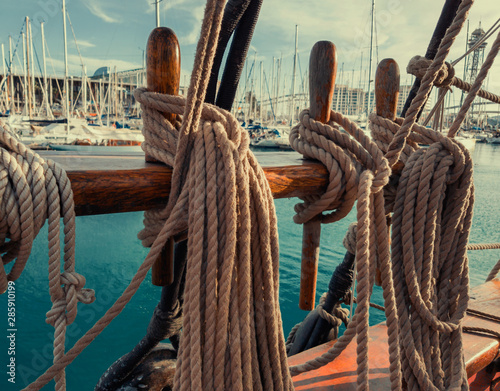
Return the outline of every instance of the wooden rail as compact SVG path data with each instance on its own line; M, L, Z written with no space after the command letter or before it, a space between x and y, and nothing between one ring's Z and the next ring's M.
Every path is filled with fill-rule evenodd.
M169 196L172 168L158 164L144 162L144 154L134 154L118 156L45 151L39 153L42 157L51 159L61 164L68 174L74 194L76 215L93 215L147 210L165 205ZM263 153L256 153L257 157L263 166L273 194L274 198L284 198L295 197L318 193L324 190L327 186L328 174L326 168L320 163L300 159L298 154L291 152L277 152L270 155Z

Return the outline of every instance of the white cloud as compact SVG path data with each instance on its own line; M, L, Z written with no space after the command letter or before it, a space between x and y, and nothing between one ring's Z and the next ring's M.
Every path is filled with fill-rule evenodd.
M305 9L302 1L289 0L285 6L281 0L266 0L263 5L252 43L259 55L267 56L266 62L271 62L273 56L290 56L294 49L294 25L299 24L299 51L303 70L307 67L309 54L314 43L320 40L328 40L334 42L337 48L338 72L344 62L345 71L355 69L354 81L358 83L361 58L363 54L363 69L367 69L370 43L370 1L355 0L348 2L326 2L322 0L309 0ZM374 45L378 42L378 59L393 57L399 64L402 82L408 79L405 68L411 57L424 54L442 9L443 3L432 0L413 1L403 0L378 0L376 6L376 19L377 39L374 38ZM471 31L477 27L480 20L485 31L497 19L500 11L499 3L488 0L476 0L469 15ZM465 51L465 38L467 26L464 26L447 59L455 59ZM489 89L497 92L500 88L500 81L490 76ZM500 74L500 58L491 70L491 75ZM462 77L463 62L457 65L457 76ZM495 37L489 39L488 50ZM376 50L374 46L374 61L376 62ZM376 63L371 69L375 72Z
M89 48L97 46L91 42L86 40L82 40L78 39L77 42L78 46L81 48Z
M190 24L191 28L189 32L185 34L179 35L179 43L182 45L193 45L197 43L201 29L201 23L203 18L204 12L204 5L199 6L198 2L196 7L194 5L190 7L189 4L184 4L183 2L182 10L189 13L191 20L186 22L186 24Z
M155 11L155 6L152 0L144 0L143 3L146 7L145 12L147 13L151 13Z
M108 23L117 23L120 21L119 20L110 15L105 12L100 1L98 0L88 0L84 3L91 13Z

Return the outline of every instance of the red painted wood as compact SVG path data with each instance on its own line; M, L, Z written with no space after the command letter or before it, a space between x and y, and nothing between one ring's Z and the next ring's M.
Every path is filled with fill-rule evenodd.
M331 390L340 391L356 390L356 343L352 342L346 349L335 361L321 368L293 377L296 391L304 390L327 391ZM370 376L370 390L390 390L387 330L385 323L370 327L369 334L370 339L369 354ZM497 357L500 345L499 341L494 338L464 333L463 338L467 373L469 378L482 370ZM469 308L495 315L500 317L500 280L493 280L471 290L471 300ZM291 366L301 364L324 353L332 346L333 342L328 343L291 357L287 360ZM465 317L464 325L491 329L500 332L500 323L495 322L469 315ZM479 378L484 377L485 373L479 373Z

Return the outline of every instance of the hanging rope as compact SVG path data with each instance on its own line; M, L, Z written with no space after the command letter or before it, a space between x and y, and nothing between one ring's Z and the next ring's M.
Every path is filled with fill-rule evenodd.
M472 85L455 76L455 71L453 67L450 63L446 62L440 70L437 78L434 82L434 86L441 88L447 88L454 86L462 90L469 92L472 86ZM422 56L414 56L410 61L407 67L407 72L421 79L425 74L432 61ZM494 103L500 103L500 96L484 90L480 89L477 95Z
M405 118L400 128L390 143L387 150L386 156L392 168L396 164L399 159L402 152L405 148L407 139L411 131L412 126L416 121L420 108L425 102L432 88L433 83L443 65L452 45L464 24L474 0L463 0L460 4L455 17L440 45L435 57L421 81L421 85L418 92L406 114Z
M171 194L168 205L162 215L168 217L153 243L149 254L128 288L107 313L75 345L68 353L27 389L38 389L48 382L61 368L69 364L122 309L137 289L168 238L188 228L188 261L184 302L185 306L183 328L175 381L175 389L213 389L216 385L228 389L292 389L293 385L288 371L278 298L278 246L276 222L273 199L263 172L248 148L248 134L240 129L235 118L228 113L209 105L202 105L220 22L224 1L208 1L190 87L187 99L152 94L142 90L136 91L136 99L142 103L146 115L145 132L150 141L145 143L146 152L162 161L167 161L174 166ZM184 114L181 128L177 133L172 126L158 119L160 115L157 111ZM164 144L164 151L155 146L157 141ZM176 133L174 141L168 138L168 132ZM156 121L161 128L147 127ZM174 145L175 155L171 153ZM217 174L207 176L208 172Z
M150 252L123 294L98 322L65 355L59 351L52 367L27 389L38 390L57 375L118 315L136 291L169 238L187 229L189 249L184 304L183 330L175 379L175 389L294 389L290 375L321 366L337 355L357 335L359 388L368 388L368 308L376 267L381 271L389 338L389 353L392 389L402 389L402 374L409 388L427 387L434 390L433 381L442 389L465 387L460 332L460 323L467 298L467 263L465 255L473 201L470 157L459 145L427 129L413 125L422 99L419 94L402 126L390 132L396 136L387 146L389 162L357 126L338 113L332 113L333 123L326 125L314 122L306 111L301 114L300 123L291 133L292 144L303 154L315 156L329 168L332 182L324 196L307 199L297 209L296 221L304 222L321 212L331 210L321 221L334 221L348 213L357 197L358 217L356 255L358 307L345 333L327 355L288 371L278 298L278 242L273 199L263 172L248 148L248 136L229 113L203 103L220 27L224 1L210 0L207 5L187 99L150 93L143 89L136 90L136 99L142 104L145 115L146 153L174 167L171 194L168 205L158 215L159 220L140 235L151 244ZM416 220L415 231L401 227L393 232L393 251L396 263L391 265L383 188L389 181L390 168L406 150L408 154L394 202L395 222ZM424 99L472 3L464 0L435 60L423 78L421 94ZM76 302L74 294L82 284L69 264L64 282L68 303ZM54 311L48 318L58 326L62 316L72 322L73 312L60 310L61 296L54 296ZM173 126L163 120L162 112L183 114L182 125ZM434 140L427 152L412 149L419 138ZM27 244L20 242L18 260L11 271L22 267ZM3 219L16 229L27 225L23 208L19 221ZM440 348L426 356L425 335ZM398 262L409 254L416 258L417 262ZM418 263L418 259L431 259L431 268ZM24 191L25 185L17 190L22 198L30 200ZM415 334L414 349L407 339L411 332ZM441 227L437 234L429 233L432 226ZM341 133L336 123L346 129L349 135ZM438 283L435 291L431 290L430 280ZM414 179L414 174L422 177L421 186ZM416 325L407 323L409 316L417 321ZM72 208L63 202L63 212ZM68 219L68 234L74 229ZM394 290L401 294L396 303ZM64 192L70 185L63 181ZM409 198L419 192L421 198ZM68 254L73 251L69 239ZM409 135L412 129L420 134Z
M65 335L66 327L76 319L78 301L89 304L95 300L93 290L83 289L86 279L75 271L75 217L72 190L68 179L63 169L53 161L43 159L17 140L6 125L0 122L0 153L1 157L0 178L0 246L3 260L0 270L0 293L5 292L8 281L14 281L19 277L27 262L34 239L47 219L48 220L49 252L49 289L53 308L47 313L47 322L55 328L54 341L54 364L64 356ZM56 390L65 390L65 377L64 370L59 370L56 377ZM64 255L62 261L60 251L60 219L62 213L64 228ZM15 262L7 275L5 268L9 262ZM61 274L61 262L65 268Z
M305 156L318 159L330 170L330 183L324 195L319 198L307 200L296 207L295 222L302 222L328 209L335 209L320 218L323 222L336 220L348 213L354 202L353 198L358 200L357 206L358 214L356 252L357 296L358 304L354 315L345 332L338 340L332 349L322 356L304 364L291 368L292 375L315 369L331 361L340 354L356 335L357 336L358 352L358 387L368 388L368 307L377 266L380 267L383 285L388 329L389 329L391 373L396 375L391 380L394 389L401 388L401 379L399 365L399 356L397 320L389 254L387 226L382 188L388 183L390 171L387 161L378 147L352 122L338 113L331 111L331 124L325 124L313 120L306 109L300 116L300 123L290 132L290 141L293 148ZM339 125L349 133L340 132ZM341 206L340 199L344 201Z

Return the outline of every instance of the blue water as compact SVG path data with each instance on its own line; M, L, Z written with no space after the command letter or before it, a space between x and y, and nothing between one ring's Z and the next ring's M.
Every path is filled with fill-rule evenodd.
M67 346L71 346L84 332L90 328L120 294L128 283L147 253L135 236L142 227L142 213L126 213L117 215L78 217L77 222L77 271L86 277L88 287L96 288L97 300L91 306L79 305L79 315L74 324L69 327ZM7 383L6 367L8 356L6 338L0 338L0 390L19 390L32 381L51 364L53 328L45 323L45 314L51 307L48 291L47 264L47 232L45 228L37 238L31 258L21 277L16 283L16 363L17 367L16 384ZM144 334L151 315L160 295L160 288L152 286L149 278L122 313L67 369L68 391L92 390L100 376L114 360L129 351ZM500 232L498 215L500 198L500 146L477 144L474 152L476 195L476 202L471 239L472 243L499 242ZM293 209L296 199L276 200L280 239L280 299L285 333L289 332L292 326L303 319L306 313L298 309L298 290L300 278L300 256L302 228L292 222ZM345 251L341 244L346 228L356 217L352 211L347 218L339 222L322 228L320 260L318 279L318 297L326 288L332 271L342 259ZM500 257L500 250L469 252L471 267L471 283L476 285L482 282L491 268ZM0 299L0 333L7 336L7 300L4 294ZM377 323L383 320L382 314L374 310L371 314L371 324ZM380 289L376 287L372 301L382 304ZM53 382L43 389L53 389Z

